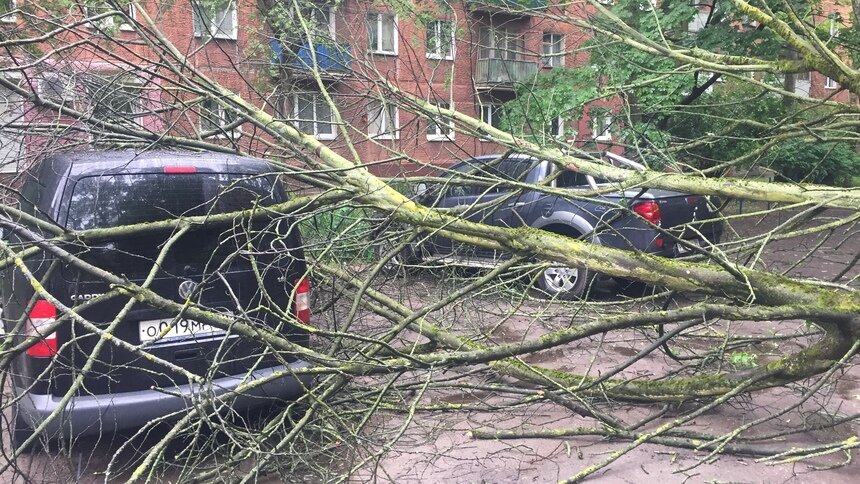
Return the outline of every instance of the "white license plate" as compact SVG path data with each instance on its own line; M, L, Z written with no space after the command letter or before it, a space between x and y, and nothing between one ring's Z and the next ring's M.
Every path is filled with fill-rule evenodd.
M224 330L215 327L208 324L192 320L183 319L179 320L171 327L172 319L164 319L160 320L139 321L139 333L141 343L158 339L162 341L167 340L209 337L216 335L223 334Z

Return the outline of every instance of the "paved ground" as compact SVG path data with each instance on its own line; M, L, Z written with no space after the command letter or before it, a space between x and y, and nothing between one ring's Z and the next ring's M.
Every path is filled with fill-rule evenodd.
M353 476L353 481L418 482L552 482L572 476L587 466L598 463L626 444L589 437L554 439L476 440L469 435L472 430L507 429L554 429L594 425L564 408L548 403L509 406L489 412L470 407L510 404L510 399L475 389L482 383L517 383L481 376L467 380L476 388L433 391L423 396L422 404L461 404L461 411L420 413L384 458ZM685 471L705 454L648 444L628 453L590 482L830 482L856 482L860 466L854 462L827 471L814 469L845 461L845 453L792 464L772 466L754 462L752 457L727 456ZM442 317L458 332L476 334L496 343L532 338L580 319L610 311L623 297L597 294L593 306L550 304L525 298L521 289L480 297L446 310ZM769 244L758 265L771 271L786 270L793 275L829 279L839 273L860 250L860 239L849 230L833 233L826 240L818 236ZM18 459L19 472L0 475L2 482L94 482L104 480L103 466L126 436L120 435L99 440L87 439L69 453L56 452ZM599 374L626 360L653 340L654 332L630 330L527 356L526 362L581 373ZM837 415L860 414L860 370L851 365L803 406L757 430L761 433L777 432L803 421L812 427ZM696 419L690 428L703 432L722 433L761 416L772 414L799 396L800 385L738 399ZM724 331L754 336L791 334L808 329L801 321L719 324L684 340L677 351L700 350L718 345ZM446 294L464 281L439 280L438 275L424 273L393 281L388 290L399 293L404 301L418 305ZM858 426L854 422L768 443L776 447L809 446L857 436ZM663 373L675 363L658 351L622 372L626 377L652 377ZM740 349L764 363L796 348L797 344L771 341ZM371 421L368 432L372 437L391 436L403 422L403 414L384 413ZM660 406L603 404L605 409L630 422L660 411ZM790 215L784 214L738 224L735 239L785 223ZM131 463L161 435L157 432L118 460ZM659 422L679 417L692 406L671 407ZM822 224L843 214L828 211L811 224ZM169 449L168 456L182 452L182 441ZM859 274L856 267L841 282ZM373 319L364 321L372 328ZM173 473L161 479L176 478Z

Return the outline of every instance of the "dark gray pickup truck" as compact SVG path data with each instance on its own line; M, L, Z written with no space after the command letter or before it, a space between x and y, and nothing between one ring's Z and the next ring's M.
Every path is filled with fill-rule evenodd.
M449 181L432 187L419 197L422 204L443 209L461 209L468 220L507 227L528 226L590 241L601 245L671 257L678 257L692 252L690 246L678 240L706 247L719 241L723 229L714 201L707 197L654 189L636 189L612 192L612 184L572 170L559 170L552 163L521 155L511 155L504 158L497 156L478 157L455 165L445 176ZM491 267L511 255L456 242L438 235L410 248L399 256L402 263L426 261L468 266ZM563 267L549 267L537 278L536 285L550 297L575 297L581 295L587 287L589 276L583 269ZM617 155L607 154L611 161L636 169L642 166ZM542 192L540 186L569 190L570 197ZM577 192L596 190L609 190L601 195L583 198ZM536 185L535 189L517 188L503 181Z

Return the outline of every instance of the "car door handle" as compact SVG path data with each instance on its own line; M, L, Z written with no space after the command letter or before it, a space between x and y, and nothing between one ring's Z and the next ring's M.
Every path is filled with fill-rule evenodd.
M509 203L506 207L511 208L518 208L523 206L527 203L523 202L517 202L513 203Z

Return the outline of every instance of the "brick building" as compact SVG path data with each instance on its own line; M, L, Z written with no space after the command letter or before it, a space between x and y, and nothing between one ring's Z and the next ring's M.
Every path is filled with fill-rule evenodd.
M569 23L550 19L566 15L581 19L592 12L588 4L537 0L461 0L449 3L425 0L393 8L365 0L310 3L299 22L289 2L254 0L214 2L142 0L138 4L195 69L319 139L350 158L356 156L379 173L391 174L428 164L444 165L466 156L498 152L501 148L449 125L418 114L380 87L381 78L416 96L498 125L504 102L513 99L539 72L586 63L586 54L576 49L589 34ZM147 29L142 13L124 1L79 0L61 12L51 11L34 0L0 0L0 28L9 39L19 32L23 38L53 17L69 27L39 47L51 53L39 59L32 48L7 49L11 54L0 65L3 75L51 102L73 108L91 119L89 124L61 117L23 101L21 96L2 86L0 157L3 171L14 172L31 160L29 154L119 138L91 121L104 120L137 132L164 133L235 145L260 156L289 156L250 123L243 123L211 100L202 99L189 82L176 82L182 74L169 70L137 30ZM612 116L604 114L571 121L543 119L529 132L604 149L613 147ZM823 98L833 93L834 84L814 73L807 82L809 95ZM703 3L689 30L704 27L711 6ZM848 18L835 3L824 19ZM42 125L48 137L23 129L28 122ZM342 117L338 120L322 92L327 93ZM595 103L610 114L612 102ZM847 101L847 93L839 93L835 99ZM117 5L125 15L115 15ZM804 79L795 81L803 89Z

